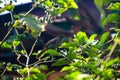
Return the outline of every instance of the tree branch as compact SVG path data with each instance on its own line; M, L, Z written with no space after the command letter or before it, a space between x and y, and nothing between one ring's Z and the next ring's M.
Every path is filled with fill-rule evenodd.
M106 63L110 60L110 58L112 55L120 39L116 40L111 49L111 50L107 56L105 60L105 64ZM101 65L100 70L101 71L103 71L105 66L106 65ZM98 75L96 79L94 80L100 80L101 75Z

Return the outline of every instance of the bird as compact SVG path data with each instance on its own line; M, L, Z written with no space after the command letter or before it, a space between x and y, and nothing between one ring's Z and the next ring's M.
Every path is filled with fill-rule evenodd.
M37 58L39 58L42 54L43 53L47 50L50 49L54 49L58 48L61 44L63 39L65 36L64 35L60 35L50 40L46 43L44 47L41 51L41 52L38 53Z

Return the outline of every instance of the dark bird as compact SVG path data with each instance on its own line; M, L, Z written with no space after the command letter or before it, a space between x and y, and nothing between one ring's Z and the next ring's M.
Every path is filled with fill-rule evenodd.
M37 57L38 57L47 50L50 49L55 49L59 47L61 45L62 41L62 40L64 37L65 36L61 35L59 36L58 36L50 40L46 43L44 47L41 51L42 52L38 53Z

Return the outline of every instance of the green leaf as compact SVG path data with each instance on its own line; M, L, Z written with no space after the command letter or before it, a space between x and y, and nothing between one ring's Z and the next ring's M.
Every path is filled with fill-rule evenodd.
M104 44L104 42L108 39L109 35L109 32L106 32L103 34L102 35L100 38L100 44Z
M51 9L49 9L46 11L51 14L52 16L55 16L60 14L64 12L70 8L74 8L77 9L78 7L74 0L52 0L52 3L50 2L50 0L45 1L45 3L43 4L44 7L49 7L50 5ZM52 5L53 4L53 5ZM56 6L57 6L57 7ZM54 11L53 11L54 10Z
M61 66L65 65L69 63L69 61L63 59L58 59L54 64L53 62L52 66Z
M108 25L106 24L110 22L115 23L119 23L120 19L120 15L119 15L116 13L111 13L113 14L109 14L105 20L104 20L102 24L103 26Z
M22 75L23 74L27 74L28 71L27 68L22 68L24 69L20 69L19 68L18 73Z
M76 59L76 55L78 55L74 52L70 51L69 52L67 55L68 58L72 60L75 59Z
M15 6L11 4L7 4L4 8L4 9L9 11L13 11L14 7Z
M120 60L120 58L117 57L117 58L111 60L106 63L105 66L108 67L114 64L114 63L118 63Z
M111 2L113 0L104 0L103 2L105 5Z
M63 80L65 79L61 78L57 77L56 80Z
M35 68L31 67L30 70L31 73L41 73L39 69L37 68Z
M37 74L33 74L28 77L25 78L25 80L46 80L46 78L45 74L39 73Z
M61 71L69 71L70 69L70 71L76 68L73 66L66 66L64 67L63 67Z
M120 2L115 2L117 3L113 3L110 5L108 7L109 10L120 10Z
M53 56L60 56L60 53L55 50L51 49L50 49L46 51L45 54L49 54Z
M0 13L4 12L6 10L4 8L0 8Z
M12 45L6 42L2 42L4 43L0 46L3 48L12 48ZM2 43L1 41L0 44Z
M18 46L20 43L20 41L14 41L11 43L15 46Z
M45 5L47 5L47 7L51 7L52 6L52 2L50 0L46 0L44 4Z
M76 37L75 40L76 38L81 46L83 43L87 43L88 42L88 38L85 32L79 31L81 32L78 32L76 35Z
M16 37L18 36L10 36L6 41L7 43L11 43L18 38Z
M70 8L72 8L77 9L78 7L74 0L72 0L70 3Z
M80 78L82 77L79 78L80 74L82 74L78 71L73 71L73 72L66 75L65 78L67 80L80 80L84 80ZM85 80L86 80L86 79L85 78Z
M49 13L53 16L55 16L62 13L68 9L66 8L55 8L53 12L51 12Z
M40 21L34 16L30 16L30 15L26 17L25 16L21 16L20 21L21 22L24 24L26 24L26 31L30 32L28 31L30 31L33 37L38 37L40 32L44 31L45 29L45 27L47 23L43 24L45 23L40 23Z
M91 44L95 39L97 36L97 34L92 34L89 39L90 41Z
M47 65L40 65L39 68L40 70L44 70L45 71L49 69Z

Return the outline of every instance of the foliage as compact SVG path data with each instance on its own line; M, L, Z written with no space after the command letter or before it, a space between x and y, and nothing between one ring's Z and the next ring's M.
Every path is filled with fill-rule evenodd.
M10 48L17 56L17 61L18 61L20 65L16 64L6 63L5 68L2 73L1 76L3 76L6 70L9 71L13 71L13 70L19 73L22 77L17 79L18 80L46 80L46 79L49 74L49 73L46 75L41 72L40 69L44 70L48 70L48 68L46 65L42 65L42 63L45 63L52 62L52 66L63 66L61 70L61 72L63 71L67 72L63 78L57 78L57 80L95 80L112 80L116 78L115 71L116 65L119 64L120 58L115 56L114 57L111 55L119 53L120 40L120 36L119 31L120 33L119 24L120 26L119 20L120 15L119 13L120 7L120 3L114 0L104 0L106 1L100 0L94 0L95 4L101 13L101 16L100 25L105 26L109 23L114 23L115 25L114 30L116 34L110 40L108 36L112 36L110 32L106 32L99 36L101 37L99 39L97 34L93 34L89 36L84 32L80 31L76 34L74 36L71 41L67 41L62 43L58 48L54 49L46 49L38 58L37 62L30 63L30 57L33 55L37 56L43 51L41 50L34 52L34 49L37 43L38 42L42 32L45 31L45 27L47 24L52 22L53 17L61 14L70 8L74 8L77 9L78 7L74 0L33 0L33 5L31 9L27 12L25 14L21 13L16 15L13 14L14 8L15 7L12 3L12 1L9 2L11 3L6 3L6 5L2 8L0 8L0 12L4 12L5 10L9 11L11 15L11 19L10 23L6 23L10 29L10 30L3 40L0 43L0 47ZM30 14L30 12L36 8L36 7L44 9L46 14L45 16L39 18ZM31 38L35 40L30 50L28 52L23 44L23 41L28 40L26 39ZM108 4L108 8L106 8L112 12L106 16L103 6L105 5ZM5 38L9 36L7 35L13 30L14 30L16 34L9 37L10 38ZM26 63L21 63L20 59L23 55L26 59ZM19 34L19 29L20 31L22 28L23 32ZM17 49L20 45L22 49ZM1 67L2 66L0 62L0 69ZM6 76L2 77L4 78L5 77L6 79ZM115 1L115 3L111 2Z
M12 50L12 52L16 54L17 56L17 60L20 65L15 64L7 63L7 65L5 65L5 69L4 69L2 74L0 75L3 76L6 71L15 71L22 75L22 77L17 79L20 80L36 80L40 79L42 80L46 80L46 75L42 73L41 72L39 69L44 70L48 70L48 67L44 65L38 65L42 63L52 62L55 60L49 56L44 56L44 54L42 54L38 60L38 61L35 62L30 64L30 57L33 55L38 55L39 51L38 52L34 52L34 49L39 40L39 36L40 37L42 32L45 31L45 27L47 24L52 22L52 18L59 15L64 12L70 8L74 8L77 9L78 7L74 0L57 0L59 1L53 0L32 0L32 7L28 12L24 13L16 14L15 16L14 11L15 6L14 6L13 2L18 2L15 0L9 0L7 1L0 1L0 3L4 3L5 4L4 7L0 8L0 13L4 12L5 11L9 11L11 19L11 21L5 23L5 25L9 27L10 29L4 38L0 43L0 47L4 48L8 48ZM42 17L39 17L31 15L30 12L34 10L36 8L42 8L46 11L45 12L46 15ZM33 45L32 44L31 49L30 51L26 50L26 48L23 43L26 40L31 38L35 40L35 41ZM21 62L20 59L20 58L24 56L26 59L26 63ZM14 30L16 35L12 35L9 37L8 35ZM54 66L57 65L58 62L62 62L62 58L60 61L56 62L56 64L54 64ZM23 30L24 31L20 33L19 30ZM20 45L22 48L23 49L19 49ZM68 61L66 59L66 65ZM49 52L53 52L54 51L50 51L49 49ZM58 53L56 52L54 52L54 53Z

